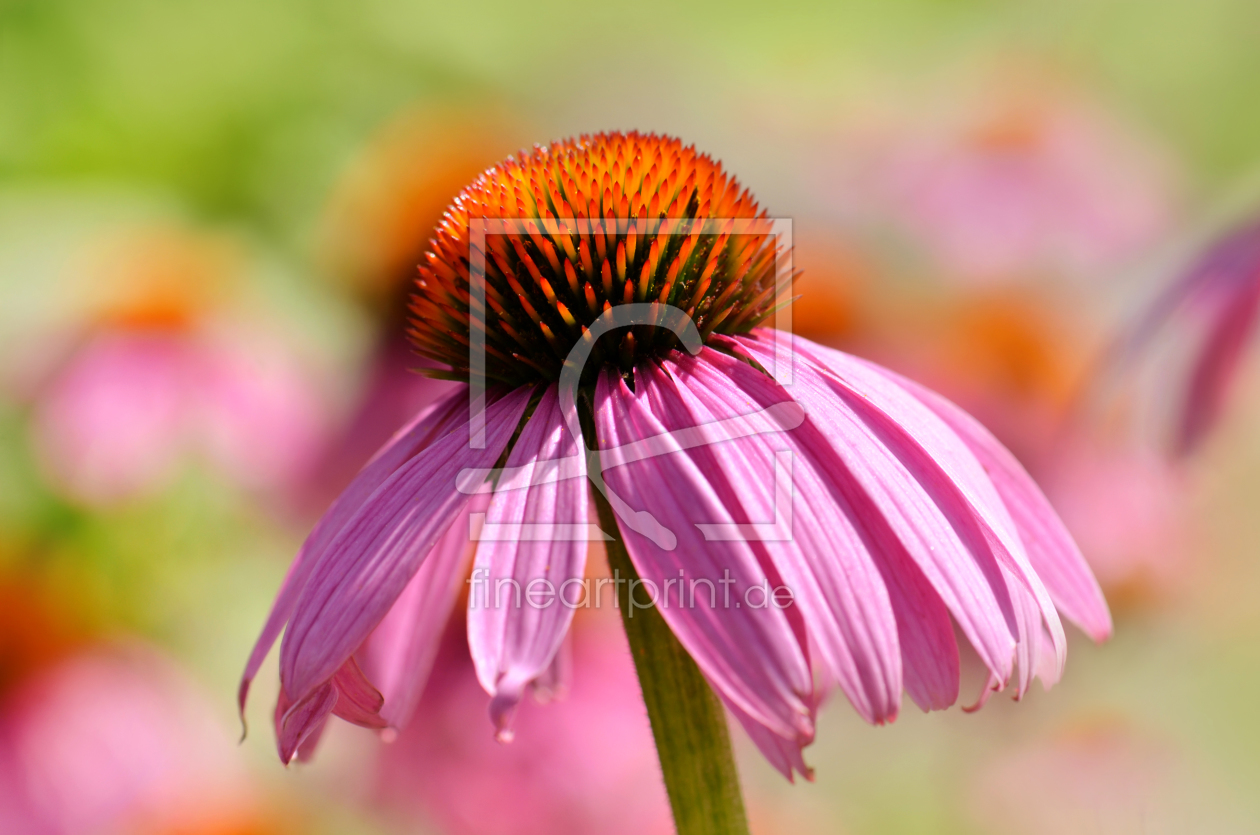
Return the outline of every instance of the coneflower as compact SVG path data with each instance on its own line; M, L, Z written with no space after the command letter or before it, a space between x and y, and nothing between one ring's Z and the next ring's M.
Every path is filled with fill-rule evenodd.
M606 536L609 559L679 832L746 832L722 708L724 704L783 774L809 773L800 751L813 740L816 705L834 685L869 722L894 720L904 690L924 709L945 708L958 698L959 662L955 624L991 671L984 696L1014 679L1021 695L1035 675L1051 684L1061 671L1066 643L1056 607L1097 640L1110 633L1110 618L1097 585L1064 527L1022 468L981 426L946 400L869 362L761 326L783 303L785 249L751 195L710 158L670 138L633 133L596 135L534 148L486 171L453 201L419 270L412 333L418 351L470 385L418 416L383 448L321 519L298 554L246 669L240 697L283 628L276 726L283 761L309 751L330 713L372 728L396 728L416 702L442 626L464 580L470 516L484 511L485 530L477 546L468 613L469 645L498 734L507 739L514 706L532 684L549 681L575 606L588 602L583 583L587 536Z

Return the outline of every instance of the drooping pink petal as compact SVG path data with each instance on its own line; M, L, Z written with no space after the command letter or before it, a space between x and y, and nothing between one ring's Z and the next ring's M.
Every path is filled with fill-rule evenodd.
M1112 350L1116 363L1126 363L1151 343L1162 329L1183 309L1203 307L1218 308L1246 289L1260 263L1260 222L1252 222L1236 230L1215 244L1186 272L1161 292Z
M1251 268L1252 282L1244 285L1238 293L1219 302L1200 353L1193 367L1183 400L1174 442L1174 452L1184 456L1194 449L1218 420L1245 349L1255 331L1260 308L1260 263Z
M969 513L949 515L940 507L941 492L949 492L942 478L916 456L904 461L898 454L907 446L889 433L887 417L881 422L871 406L859 413L857 399L839 397L830 378L800 354L800 339L792 394L831 443L832 449L868 501L869 512L883 524L872 524L882 550L891 553L902 547L920 568L990 670L1004 683L1010 677L1017 633L1013 609L996 558ZM759 361L768 362L774 344L743 338L731 343Z
M366 676L384 695L384 705L380 712L390 727L400 731L408 722L425 686L448 619L459 596L459 588L463 583L470 549L469 534L469 514L481 497L474 497L465 511L456 518L360 651L362 667Z
M381 729L387 725L381 713L385 698L365 676L355 659L351 656L328 682L295 703L282 688L275 708L274 719L280 756L286 765L295 758L303 762L308 761L313 755L330 717L334 715L354 724L373 729Z
M1015 698L1020 699L1028 690L1034 677L1042 670L1049 670L1049 676L1042 678L1043 684L1047 689L1060 678L1062 668L1054 662L1053 644L1041 640L1047 635L1039 609L1038 602L1025 585L1010 569L1003 565L1002 571L1013 605L1018 631L1018 640L1016 648L1017 675Z
M1014 456L981 424L946 398L912 381L901 378L900 383L944 420L968 446L983 466L1015 522L1033 568L1045 584L1057 608L1095 641L1104 640L1111 635L1112 624L1107 605L1097 582L1074 540L1041 490Z
M806 764L803 755L803 748L812 742L812 738L804 740L792 740L786 739L772 732L727 700L723 699L724 706L737 720L769 763L790 782L795 782L795 774L799 773L809 781L813 782L813 769Z
M339 532L374 492L406 461L446 432L452 423L467 406L467 390L465 386L419 414L410 424L399 430L362 470L320 519L306 539L290 567L262 630L251 652L238 689L238 707L243 716L250 685L279 634L289 619L312 570Z
M742 456L731 456L727 466L739 469L739 457L751 458L773 438L793 451L795 492L792 542L766 542L799 600L805 611L806 620L823 659L831 659L828 676L841 686L869 722L895 716L902 682L916 703L925 709L941 709L956 701L959 675L958 653L947 608L908 554L862 490L813 419L806 417L801 425L788 431L728 442L739 449ZM792 401L789 394L768 377L740 360L707 348L696 360L680 356L676 360L681 392L692 392L712 410L739 404L742 412ZM813 604L807 592L817 588L823 599ZM860 680L847 654L859 658ZM773 466L760 480L773 485ZM741 479L744 491L751 490L754 479ZM859 687L871 695L859 696Z
M640 577L658 592L659 612L717 691L771 731L790 739L808 740L813 734L813 690L806 650L786 609L743 606L748 590L767 582L766 568L747 541L706 541L696 523L735 524L735 520L714 489L709 478L660 421L642 393L632 392L614 371L600 376L595 397L595 421L607 486L638 515L634 520L621 519L625 545ZM657 541L629 526L631 521L643 525L645 512L661 527L651 529ZM638 458L618 448L639 442L651 452ZM689 594L685 605L677 605L683 586ZM672 598L664 583L668 578L677 590ZM707 583L716 591L709 595Z
M531 682L530 688L535 700L541 704L566 699L572 683L573 673L573 662L572 633L570 629L565 636L551 662L543 672Z
M438 437L393 472L359 508L330 543L299 596L281 647L281 678L284 688L299 701L332 675L379 624L430 552L471 496L456 486L462 470L491 468L512 437L532 393L528 387L509 392L485 409L485 448L471 448L470 424L467 420Z
M367 680L355 659L351 656L329 681L295 703L282 688L277 703L274 716L279 752L283 762L287 764L295 758L307 762L313 755L330 716L334 715L354 724L373 729L381 729L387 724L380 714L384 699L380 692Z
M304 738L297 749L295 759L301 763L308 763L312 760L319 743L329 723L330 715L325 715Z
M562 415L555 384L546 390L508 457L505 471L492 498L478 547L469 601L468 632L470 649L481 685L492 695L491 717L499 731L504 732L526 686L545 672L555 657L585 591L581 585L586 560L588 499L584 447L571 434Z
M935 500L955 519L965 523L968 512L999 563L1032 594L1050 635L1059 671L1063 667L1067 645L1059 617L1047 590L1029 562L1024 546L1009 512L981 463L957 434L947 424L899 384L896 376L872 363L797 338L797 349L830 371L829 378L840 396L847 396L856 408L867 411L870 417L884 422L883 430L903 460L910 461L919 470L921 483L936 483ZM1026 648L1035 655L1038 646L1031 644ZM1032 666L1038 666L1034 656Z
M1260 310L1260 222L1253 219L1216 241L1177 279L1147 306L1144 313L1114 345L1107 364L1118 369L1130 365L1171 323L1184 318L1205 332L1192 363L1174 427L1173 452L1179 456L1190 454L1217 421L1247 341L1255 331Z
M672 432L697 427L709 433L709 443L689 450L726 506L743 518L791 524L789 531L772 531L756 545L769 553L789 589L828 670L864 719L881 723L897 716L902 685L900 657L895 619L884 583L856 528L793 432L785 432L757 411L793 401L760 372L735 359L706 348L698 358L680 356L662 369L649 365L639 377L654 412ZM718 423L744 417L760 432L729 440ZM792 459L779 460L778 452L786 452ZM776 495L786 486L788 496Z
M365 727L376 729L384 728L387 724L380 714L384 703L384 698L380 691L365 677L362 670L352 655L342 666L332 678L332 683L338 695L333 714L352 723Z
M313 751L313 744L307 745L308 740L317 740L337 701L337 692L331 683L325 683L296 702L290 699L282 687L275 709L274 718L277 734L277 743L281 761L286 764L290 763L301 749Z

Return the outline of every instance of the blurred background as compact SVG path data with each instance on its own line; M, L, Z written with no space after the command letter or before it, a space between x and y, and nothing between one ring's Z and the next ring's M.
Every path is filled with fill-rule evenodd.
M1227 220L1260 204L1260 8L1247 0L861 0L840 4L613 4L287 0L0 0L0 832L46 834L669 832L648 729L617 622L580 617L570 700L523 708L516 743L496 745L454 623L415 726L391 744L340 723L311 764L282 768L270 732L275 660L265 667L247 714L252 732L238 745L235 682L290 559L318 514L384 438L442 388L415 375L401 334L406 283L444 204L479 171L518 148L580 132L630 128L674 134L721 159L775 216L793 218L800 283L796 331L890 365L947 393L990 425L1042 483L1092 562L1116 615L1116 638L1098 648L1074 632L1065 680L1018 703L996 698L978 714L905 712L892 727L868 728L841 699L822 710L812 784L788 785L738 736L741 770L755 833L1152 833L1259 832L1260 557L1260 388L1245 370L1223 424L1194 458L1170 461L1161 405L1177 394L1159 366L1139 385L1097 384L1099 359L1121 329Z

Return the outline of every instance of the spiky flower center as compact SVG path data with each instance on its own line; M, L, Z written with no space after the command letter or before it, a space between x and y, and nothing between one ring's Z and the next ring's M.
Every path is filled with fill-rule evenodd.
M483 173L457 196L440 223L422 264L412 306L412 337L420 353L449 367L452 377L468 378L471 345L484 329L485 366L488 379L515 385L558 378L568 352L604 312L620 304L661 302L679 308L694 321L701 338L748 331L768 317L776 308L776 237L752 195L712 159L675 139L653 135L610 133L561 141L513 156ZM615 331L600 339L587 367L613 363L624 370L677 346L677 336L668 329L642 325Z

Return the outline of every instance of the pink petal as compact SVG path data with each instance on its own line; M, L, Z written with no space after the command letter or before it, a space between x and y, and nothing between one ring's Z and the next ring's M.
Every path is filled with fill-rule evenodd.
M506 448L531 396L530 388L515 389L485 408L485 449L471 448L469 423L465 422L430 443L388 477L343 526L315 566L298 599L281 647L281 680L286 689L299 700L326 681L365 640L386 614L470 497L457 488L457 479L465 468L490 468Z
M303 745L312 737L318 738L328 717L337 702L337 692L331 683L325 683L296 702L292 701L282 688L275 710L275 720L280 758L284 764L290 763ZM306 749L312 750L313 746Z
M1256 328L1257 315L1260 310L1260 266L1254 266L1251 271L1254 275L1251 284L1242 286L1242 292L1220 301L1200 354L1195 362L1186 391L1175 440L1175 451L1180 455L1191 453L1218 420L1245 349Z
M385 701L380 691L367 680L358 664L352 655L342 666L333 677L331 682L339 695L333 713L345 720L364 727L379 729L387 726L380 714Z
M1015 699L1019 699L1026 693L1034 677L1039 671L1049 669L1051 673L1049 679L1043 678L1043 683L1047 688L1060 678L1061 667L1052 661L1053 653L1046 653L1050 646L1043 644L1042 638L1045 633L1037 601L1024 585L1004 564L1002 570L1014 608L1018 632L1018 640L1016 648L1016 664L1018 671Z
M941 508L962 525L978 525L979 532L1000 564L1033 595L1051 636L1058 669L1063 669L1067 642L1051 598L1030 563L1013 520L986 471L968 447L948 425L898 383L896 376L872 363L797 338L797 349L821 362L831 372L829 376L838 393L878 421L883 419L885 431L903 460L914 463L921 482L937 484L936 499Z
M710 481L727 507L745 519L768 521L789 510L776 502L776 449L793 452L790 540L759 542L769 553L801 610L809 633L830 673L862 716L873 723L894 719L899 707L902 682L896 623L886 587L853 522L804 447L809 430L784 433L764 417L758 418L764 433L724 441L716 431L710 444L691 448L690 454L703 471L713 473ZM639 377L655 414L682 418L678 424L663 421L672 432L695 426L705 429L756 410L793 401L770 378L740 361L706 348L696 359L680 355L663 370L649 366Z
M1217 307L1227 304L1253 280L1260 258L1260 223L1253 222L1234 231L1212 246L1191 268L1159 294L1115 348L1117 362L1126 362L1152 342L1158 333L1180 311L1188 307Z
M707 542L695 523L734 523L734 519L709 478L654 414L643 392L633 393L615 372L607 371L598 379L594 417L608 485L634 512L650 514L677 543L669 550L626 524L621 527L627 549L640 576L662 592L665 580L688 582L706 580L714 585L716 600L711 600L704 585L686 606L662 605L657 609L712 684L728 700L772 731L786 738L805 740L813 736L813 689L803 637L797 634L789 609L739 607L751 588L768 581L769 560L764 564L747 541ZM650 439L658 454L623 463L614 451L620 446Z
M794 783L795 773L799 773L812 783L814 776L813 769L804 762L803 748L812 742L812 737L803 741L786 739L772 732L734 705L724 699L723 702L728 711L736 718L767 761L789 781Z
M573 680L572 635L571 629L565 636L551 662L543 672L531 682L531 690L536 701L542 704L567 698Z
M1014 456L976 420L947 399L903 377L899 382L945 421L968 446L984 467L1015 522L1033 568L1045 584L1055 604L1062 613L1097 642L1110 636L1112 629L1110 613L1097 581L1071 535L1041 490Z
M482 685L492 696L491 717L499 731L504 731L526 685L544 673L552 662L573 617L574 607L586 593L580 585L565 585L570 579L580 584L585 567L588 498L584 448L570 433L562 416L555 384L547 389L524 428L506 463L507 470L493 495L485 524L503 527L503 535L519 525L509 539L489 539L484 529L478 547L469 601L468 624L469 647ZM559 472L562 460L569 463L564 472ZM556 526L572 526L567 532Z
M242 718L250 685L279 634L289 619L313 568L327 550L336 535L376 490L406 461L446 432L451 424L468 405L466 386L421 413L410 424L399 431L369 462L320 519L301 547L281 586L276 599L248 660L238 691L238 703Z
M382 340L366 369L363 389L356 394L356 407L335 430L318 461L312 466L310 476L295 486L300 493L300 504L318 509L325 507L384 443L390 439L400 427L411 423L415 416L462 387L455 382L428 377L414 370L424 361L411 349L409 339L399 332Z
M872 641L879 654L869 659L872 648L866 649L869 667L894 662L899 646L905 688L923 709L942 709L957 699L959 672L958 652L948 609L891 529L878 521L883 518L859 483L843 476L848 469L814 419L807 417L802 425L781 436L800 457L801 477L810 479L808 485L798 479L797 501L807 501L805 522L816 519L824 523L822 531L812 526L808 540L795 531L797 542L811 542L802 557L804 565L794 571L784 568L784 575L814 572L822 579L796 579L793 588L806 589L817 582L829 587L828 598L841 631L857 628L852 615L845 615L845 607L864 606L880 640ZM712 350L701 354L708 366L682 357L678 364L693 369L684 386L703 397L708 389L718 390L728 378L750 405L763 408L791 397L771 379L738 360ZM871 598L886 598L896 622L892 632L882 605L873 605ZM819 623L826 619L806 615L814 641L820 641ZM861 579L858 602L845 602L846 590ZM839 664L826 672L839 683ZM869 566L880 573L872 578ZM793 521L803 520L799 512Z
M1178 418L1173 450L1182 456L1192 451L1216 422L1237 369L1245 343L1255 329L1260 302L1260 224L1254 220L1234 230L1210 247L1197 262L1158 296L1112 350L1112 364L1122 368L1153 342L1161 330L1183 315L1207 327L1208 332L1194 362Z
M325 715L306 735L296 750L296 758L298 762L305 763L310 762L313 758L319 742L328 725L329 715Z
M858 486L852 499L867 496L868 517L880 549L890 555L903 548L923 572L988 667L1003 683L1010 677L1018 627L1000 567L970 513L948 512L940 504L954 493L940 473L912 451L897 426L862 397L841 397L833 376L823 372L800 348L812 344L797 338L796 381L791 394L806 408L812 422L825 434L842 466L841 471ZM761 362L769 360L774 344L742 337L733 343Z
M423 691L450 615L464 580L469 552L469 513L480 497L474 497L436 545L359 653L364 672L384 696L384 706L380 712L390 727L399 730L406 726Z

